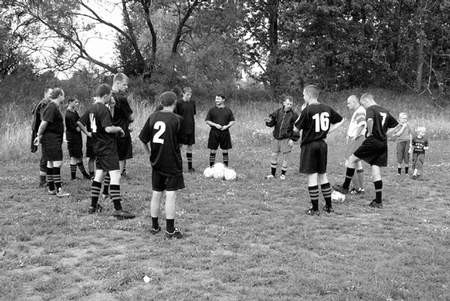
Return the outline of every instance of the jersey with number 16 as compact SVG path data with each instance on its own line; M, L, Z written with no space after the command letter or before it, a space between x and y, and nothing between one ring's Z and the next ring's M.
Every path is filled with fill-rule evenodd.
M182 159L178 141L178 137L180 130L182 120L180 116L173 113L174 112L161 111L157 111L151 114L140 133L139 137L142 142L146 144L150 142L150 147L151 151L150 160L153 169L166 176L176 176L182 174Z

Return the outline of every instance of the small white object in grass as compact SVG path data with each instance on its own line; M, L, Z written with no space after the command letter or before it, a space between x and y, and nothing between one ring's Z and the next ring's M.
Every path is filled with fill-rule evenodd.
M213 177L216 179L222 179L224 178L225 166L223 163L215 163L213 167Z
M151 279L151 278L146 275L143 277L143 279L145 283L149 283Z
M213 176L213 168L209 167L207 167L204 171L203 173L206 178L214 177Z
M344 202L345 200L345 195L337 191L332 191L331 197L332 201L337 202Z
M224 172L224 176L225 180L229 181L231 180L235 180L236 178L236 173L233 169L229 168L225 168Z

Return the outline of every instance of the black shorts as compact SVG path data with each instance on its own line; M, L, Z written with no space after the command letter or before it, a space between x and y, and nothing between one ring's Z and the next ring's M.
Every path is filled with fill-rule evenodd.
M78 139L73 139L75 140L70 140L67 142L67 146L70 158L71 157L77 158L81 158L83 157L82 146L82 140Z
M212 129L209 134L208 145L208 149L217 150L219 146L223 150L231 149L232 147L231 138L229 130L222 131L218 130L214 130Z
M41 140L42 148L42 155L44 160L47 161L61 161L63 160L63 156L62 147L63 137L60 135L55 134L51 133L48 133L43 136Z
M382 141L377 139L372 136L366 138L358 149L354 153L355 156L371 165L374 165L383 167L387 166L388 150L387 141Z
M96 157L94 151L93 145L93 141L92 138L87 138L86 143L86 157L90 158L94 158Z
M120 138L117 139L117 144L119 160L125 160L130 159L133 157L132 154L132 144L131 137L132 136L128 135L127 136Z
M102 170L105 171L109 171L120 170L119 161L119 159L117 153L107 156L96 156L96 169Z
M182 174L181 174L177 176L169 176L161 174L160 172L154 169L152 169L152 189L159 192L166 191L174 191L179 190L185 188L184 179Z
M322 174L326 173L327 163L327 146L326 142L322 140L317 140L319 141L314 141L301 146L300 163L300 173L310 174L317 173Z
M186 145L194 145L195 143L195 133L188 133L190 134L185 133L181 133L179 136L178 140L179 144Z

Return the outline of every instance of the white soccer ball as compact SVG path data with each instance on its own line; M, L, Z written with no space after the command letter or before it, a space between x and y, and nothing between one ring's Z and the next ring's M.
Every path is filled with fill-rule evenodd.
M204 171L203 173L206 178L214 177L213 176L213 168L209 167L207 167Z
M224 178L225 166L223 163L215 163L213 167L213 177L216 179L222 179Z
M337 191L332 191L331 197L332 201L337 202L344 202L345 200L345 195Z
M225 180L229 181L231 180L235 180L236 178L236 173L233 169L229 168L225 168L224 175Z

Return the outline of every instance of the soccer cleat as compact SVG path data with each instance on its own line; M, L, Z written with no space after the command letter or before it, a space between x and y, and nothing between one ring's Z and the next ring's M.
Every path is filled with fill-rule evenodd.
M115 210L112 215L118 219L130 219L135 218L135 215L131 213L124 210Z
M159 225L157 229L156 227L156 229L152 227L150 231L150 233L154 235L160 232L161 231L161 227Z
M331 206L326 206L326 204L323 208L323 211L327 213L331 213L335 211L334 210Z
M286 176L282 174L281 176L280 174L280 180L285 180L286 178Z
M339 192L343 194L347 194L349 193L349 189L348 188L344 188L343 185L340 185L336 184L337 185L333 185L332 189L333 187L334 190Z
M59 189L58 190L56 194L57 197L66 197L70 196L70 193L66 192L64 192L61 188Z
M311 208L305 211L306 216L307 215L314 216L314 215L319 216L320 214L319 210L313 210L313 208Z
M102 211L103 207L99 204L98 203L95 209L93 206L91 206L89 207L88 212L90 214L98 213Z
M51 195L56 195L57 193L57 191L55 190L48 190L48 194Z
M266 176L265 179L273 179L274 177L274 175L270 174Z
M417 175L413 174L412 177L412 179L416 180L418 177Z
M365 190L362 188L353 188L350 192L350 194L354 195L363 194L365 193Z
M383 206L382 202L378 202L375 200L373 200L369 205L370 207L377 208L383 208Z
M166 230L165 233L165 237L169 239L174 238L180 239L183 238L183 235L180 229L176 228L175 228L173 232L171 233Z
M193 168L189 168L188 171L190 173L194 173L195 171L195 169Z

